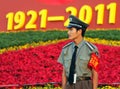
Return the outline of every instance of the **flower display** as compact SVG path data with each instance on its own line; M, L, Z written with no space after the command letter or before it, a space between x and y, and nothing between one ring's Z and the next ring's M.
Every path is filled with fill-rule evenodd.
M41 41L40 41L36 43L34 42L30 44L28 43L24 45L21 45L12 47L4 48L0 50L0 54L4 53L4 52L16 50L25 49L32 47L42 46L51 44L55 44L62 41L66 41L68 39L64 38L66 39L52 40L53 41L50 40L45 42ZM86 40L93 43L101 44L113 46L119 46L120 45L120 41L108 40L96 38L91 38L85 37L85 41Z
M100 66L99 73L99 82L102 83L107 84L105 83L111 84L112 83L116 83L120 82L120 54L119 49L120 51L120 46L113 47L113 46L98 45L97 45L100 51L100 58L101 56L100 60L100 64L99 68Z
M42 83L53 82L61 82L62 69L62 65L57 62L57 60L62 48L65 44L69 42L70 41L63 41L55 44L51 44L42 46L36 46L38 47L24 49L12 51L8 51L2 54L0 54L0 85L15 84L21 84L19 85L26 84ZM102 83L111 83L109 84L120 82L120 60L120 51L119 53L120 47L118 46L111 46L99 44L95 44L98 48L100 52L100 61L98 73L99 73L99 84Z

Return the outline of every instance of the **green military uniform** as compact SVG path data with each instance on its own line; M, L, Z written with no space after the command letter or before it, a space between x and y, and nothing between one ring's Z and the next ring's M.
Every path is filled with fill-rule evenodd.
M96 46L93 45L93 44L86 42L88 41L82 40L83 41L78 44L78 48L76 56L76 69L75 69L77 76L87 77L91 77L92 76L91 71L92 70L88 68L88 63L90 59L90 54L94 51L96 53L98 53L98 51L96 47ZM69 77L69 73L70 67L72 56L74 50L74 46L75 46L74 42L71 42L69 43L63 47L62 51L58 59L58 63L59 61L62 65L63 63L63 65L65 69L67 78Z

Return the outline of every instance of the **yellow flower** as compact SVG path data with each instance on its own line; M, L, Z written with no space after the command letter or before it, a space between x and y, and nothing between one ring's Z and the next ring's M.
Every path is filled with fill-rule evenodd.
M120 41L108 40L96 38L86 38L84 39L90 42L100 44L113 46L120 46Z

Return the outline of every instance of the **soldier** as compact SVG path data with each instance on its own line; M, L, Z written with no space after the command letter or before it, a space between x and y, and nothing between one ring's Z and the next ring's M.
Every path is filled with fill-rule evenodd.
M73 41L64 46L60 55L57 61L63 65L62 82L62 89L97 89L98 83L98 72L97 74L99 60L98 59L98 50L96 46L91 43L88 42L84 40L84 35L86 30L88 26L89 25L79 19L72 15L70 15L69 18L70 21L68 27L67 25L68 31L68 38Z

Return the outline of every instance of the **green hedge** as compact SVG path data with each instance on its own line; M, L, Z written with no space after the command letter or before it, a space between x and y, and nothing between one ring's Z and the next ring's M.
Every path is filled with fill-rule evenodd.
M25 45L23 44L29 43L42 41L46 42L44 41L59 39L67 38L67 34L63 31L45 31L47 32L39 31L28 31L24 32L18 32L4 33L0 33L0 40L1 38L0 43L0 48L5 48L13 46Z
M103 31L97 30L99 31L94 30L90 30L86 32L85 36L87 37L96 38L110 40L116 40L116 41L120 40L120 30L101 30Z
M67 38L67 31L62 31L58 30L48 31L44 32L39 30L38 31L34 31L30 30L32 31L18 32L2 33L0 33L0 48L3 49L1 48L6 48L14 46L25 45L23 44L29 43L42 41L46 42L44 41L59 39ZM97 38L109 40L118 40L116 41L120 40L120 30L114 30L100 31L90 30L86 32L85 37Z

